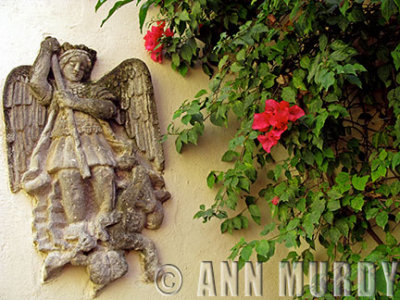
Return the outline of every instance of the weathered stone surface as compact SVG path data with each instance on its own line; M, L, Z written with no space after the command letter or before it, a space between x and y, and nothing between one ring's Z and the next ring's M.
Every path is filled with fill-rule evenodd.
M154 242L140 233L145 228L158 229L163 219L162 203L171 197L165 189L162 173L164 162L152 85L149 71L143 62L137 59L128 59L95 83L90 81L90 74L96 59L96 52L83 45L59 44L55 38L46 38L42 43L38 57L32 66L22 66L13 70L7 78L4 90L3 102L6 126L11 189L14 193L23 189L35 199L33 214L34 241L39 251L44 252L43 280L47 281L58 275L66 264L86 267L93 285L94 295L108 284L124 275L129 269L123 253L127 250L140 251L145 281L153 281L159 262Z

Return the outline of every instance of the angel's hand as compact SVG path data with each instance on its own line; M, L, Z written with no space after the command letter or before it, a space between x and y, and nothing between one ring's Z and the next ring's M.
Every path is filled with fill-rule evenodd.
M41 49L42 49L51 53L54 53L59 52L60 48L60 45L56 38L50 37L46 37L46 39L42 41L41 45Z
M71 93L67 91L56 91L54 94L54 99L60 108L74 108L76 104L77 101L76 96L75 96Z

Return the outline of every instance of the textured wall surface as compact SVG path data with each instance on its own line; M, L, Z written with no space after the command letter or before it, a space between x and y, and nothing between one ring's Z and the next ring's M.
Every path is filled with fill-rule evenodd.
M191 71L187 79L172 71L168 62L158 64L152 61L144 49L143 34L139 32L138 9L133 3L118 12L100 29L100 24L111 5L105 5L98 13L94 12L95 0L0 0L0 85L2 90L7 74L16 66L33 63L43 38L49 35L59 38L59 42L82 43L98 51L98 60L93 73L93 78L99 78L126 58L136 57L146 61L152 76L161 128L164 133L174 111L183 100L192 97L199 89L207 87L207 78L200 70ZM193 220L193 216L201 203L211 204L215 193L206 187L206 177L211 169L226 169L230 164L221 162L220 158L231 135L222 129L209 127L198 147L187 147L182 156L175 152L173 139L169 139L164 145L166 164L164 177L172 198L165 205L165 220L160 230L144 232L155 241L163 263L174 264L180 268L184 278L182 290L173 299L196 299L201 261L213 261L216 278L217 295L220 295L220 262L226 259L232 246L243 235L248 239L256 238L260 229L251 224L247 233L220 235L218 222L203 224L198 220ZM31 230L31 201L24 193L12 194L9 189L3 116L1 113L0 189L0 299L12 300L23 299L63 299L67 300L87 299L89 294L88 277L83 268L67 267L59 278L42 286L40 280L42 256L33 248ZM160 295L153 285L140 282L141 271L136 253L132 252L127 256L130 267L128 274L116 282L108 286L98 299L161 299ZM276 259L264 264L263 299L278 299L278 259L287 255L288 249L280 248ZM243 279L242 272L239 277L240 286L239 297L222 297L217 299L239 299L244 298ZM268 221L265 210L263 220Z

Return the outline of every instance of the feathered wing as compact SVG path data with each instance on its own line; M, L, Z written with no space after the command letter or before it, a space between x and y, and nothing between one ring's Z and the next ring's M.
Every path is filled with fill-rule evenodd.
M6 80L3 97L3 105L6 128L6 134L8 155L9 173L10 183L12 192L16 193L22 188L21 183L21 179L24 172L28 169L31 155L45 125L47 116L47 108L39 104L29 91L29 75L31 66L20 66L11 71Z
M119 108L116 121L119 125L123 125L129 138L133 139L136 143L137 147L147 159L151 162L155 169L161 172L164 167L164 161L159 124L150 73L145 63L138 59L127 59L94 84L106 87L116 98L116 103Z

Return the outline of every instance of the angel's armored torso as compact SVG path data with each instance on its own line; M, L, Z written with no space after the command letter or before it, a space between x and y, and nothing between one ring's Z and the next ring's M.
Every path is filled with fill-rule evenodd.
M74 111L75 125L80 137L83 152L86 158L87 163L89 167L98 166L116 166L115 155L107 141L107 137L103 129L104 126L108 126L108 124L100 124L99 120L87 113L79 111ZM46 166L49 173L52 173L62 169L78 169L76 154L74 150L74 141L69 124L66 110L61 109L58 113L51 135L52 140ZM74 95L80 98L90 98L99 101L110 100L111 94L104 88L98 88L94 91L87 85L80 83L72 87L70 90Z

